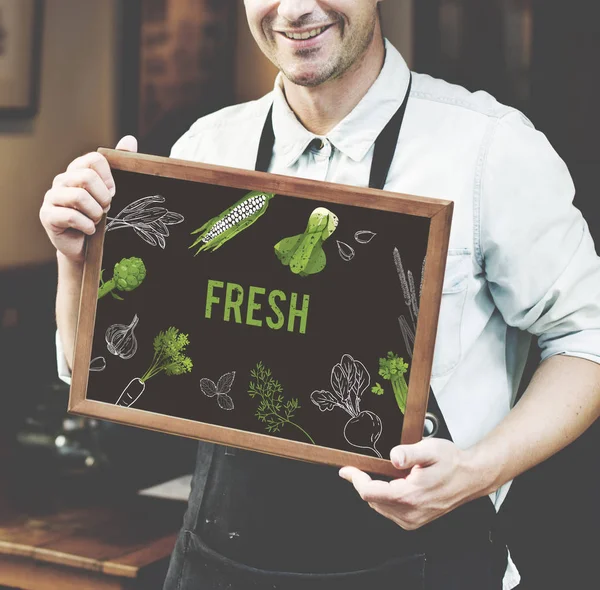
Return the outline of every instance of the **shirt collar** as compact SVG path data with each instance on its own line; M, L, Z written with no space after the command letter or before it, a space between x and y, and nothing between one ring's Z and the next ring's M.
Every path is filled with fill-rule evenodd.
M356 162L361 161L366 155L383 129L400 107L408 90L410 71L405 61L393 45L385 40L386 55L383 67L377 79L356 107L334 128L328 133L327 138L337 149ZM301 124L288 104L283 91L281 72L275 80L273 111L273 126L277 144L281 149L287 167L292 166L306 150L311 141L318 137L309 131Z

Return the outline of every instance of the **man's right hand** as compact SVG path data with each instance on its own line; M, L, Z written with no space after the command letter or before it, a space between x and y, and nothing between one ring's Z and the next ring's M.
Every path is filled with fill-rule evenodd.
M85 235L91 235L95 233L97 223L101 220L103 214L108 211L115 192L115 184L108 161L99 152L92 152L78 158L69 164L66 171L55 177L52 187L46 192L39 216L49 238L58 252L73 263L83 264ZM132 136L125 136L118 142L116 149L137 153L137 140Z

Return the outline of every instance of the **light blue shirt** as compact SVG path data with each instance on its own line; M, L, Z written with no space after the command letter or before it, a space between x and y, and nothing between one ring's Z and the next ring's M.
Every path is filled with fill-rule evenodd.
M387 180L386 191L453 200L455 205L436 344L431 385L455 443L462 448L469 447L489 433L511 410L519 386L532 335L537 336L543 359L560 353L600 362L600 263L585 220L572 203L575 191L568 169L545 138L521 112L501 104L484 91L474 93L426 75L414 74L412 90L395 158ZM273 173L367 187L375 140L400 105L407 91L410 71L399 53L387 42L387 54L382 73L356 108L323 139L322 150L310 143L317 137L303 127L287 104L279 77L273 92L257 101L231 107L198 120L173 148L172 157L253 170L260 136L270 104L274 103L273 121L276 140L270 169ZM511 561L504 582L505 590L515 587L519 579ZM491 496L498 509L506 494L508 484ZM59 364L66 379L64 359L59 349Z

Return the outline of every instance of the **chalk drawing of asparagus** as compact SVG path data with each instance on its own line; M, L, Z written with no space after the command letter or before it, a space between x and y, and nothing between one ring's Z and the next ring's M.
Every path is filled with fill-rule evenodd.
M289 267L292 272L300 276L306 276L320 272L326 267L326 256L322 245L334 232L338 225L338 217L326 208L318 207L311 213L304 233L286 238L277 243L274 248L275 253L282 264Z
M417 297L413 274L410 270L405 273L400 254L397 248L394 248L393 255L394 261L399 278L404 298L405 304L409 310L410 324L404 314L400 315L398 319L403 338L408 352L412 359L419 309L419 302L422 291L425 264L426 260L423 260L418 298Z
M199 228L192 232L192 235L199 234L189 249L198 247L195 256L202 251L215 251L231 239L257 221L266 212L269 202L276 194L257 191L252 191L219 215L211 219Z
M300 426L293 419L297 410L301 407L297 398L286 401L283 396L283 388L280 382L273 378L271 370L264 366L260 361L255 368L250 371L253 379L249 384L248 389L249 396L253 399L258 398L260 402L255 414L258 420L266 424L265 429L271 434L278 433L287 424L298 429L309 439L312 444L316 444L312 437Z
M202 392L208 397L215 397L216 395L218 405L221 409L230 411L234 409L234 404L233 400L229 394L235 378L236 372L232 372L226 373L220 377L217 383L207 378L202 378L200 381L200 387Z
M351 446L372 450L379 458L383 457L376 447L377 442L381 436L383 428L381 420L377 414L360 408L361 398L365 390L369 387L371 379L369 373L363 364L348 354L344 354L340 362L334 365L331 374L331 384L332 392L325 390L315 390L311 395L311 401L318 407L321 412L330 411L337 407L346 412L350 417L344 428L344 438Z
M191 359L184 354L186 348L189 343L189 339L187 334L180 333L176 327L170 327L165 331L161 331L153 340L154 355L151 364L142 377L132 379L120 396L116 403L117 406L131 407L144 392L146 381L164 371L166 376L180 375L191 372L193 365Z
M166 239L169 235L169 230L167 226L182 223L185 219L180 213L171 212L162 206L150 206L165 202L165 198L160 195L153 195L136 200L127 206L114 217L107 217L106 232L122 229L131 228L139 237L152 246L158 246L164 250L166 243Z

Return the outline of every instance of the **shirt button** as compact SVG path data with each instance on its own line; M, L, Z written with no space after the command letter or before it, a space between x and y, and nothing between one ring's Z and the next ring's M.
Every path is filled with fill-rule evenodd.
M325 144L323 140L319 138L315 138L311 143L314 149L321 151L325 146Z

